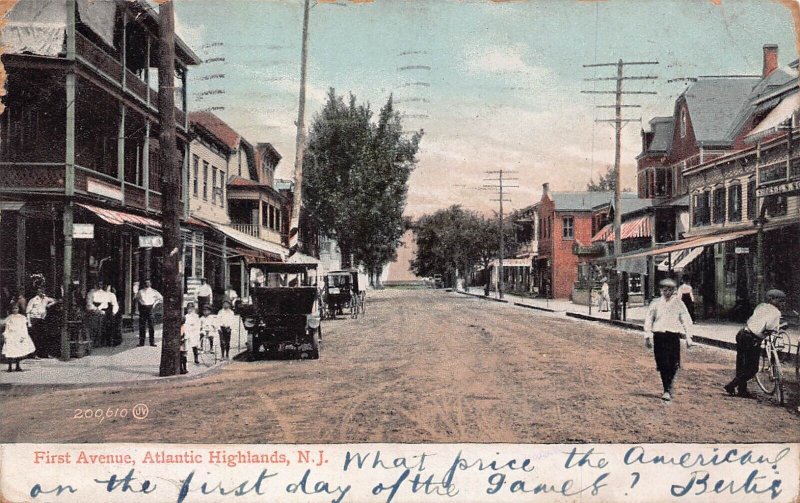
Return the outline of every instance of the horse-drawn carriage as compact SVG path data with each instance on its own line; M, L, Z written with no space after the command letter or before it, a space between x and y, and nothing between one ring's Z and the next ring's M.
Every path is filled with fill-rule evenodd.
M366 276L355 270L348 270L344 271L332 271L325 275L322 292L322 300L321 304L323 308L322 318L334 318L338 315L346 314L355 319L359 314L365 314L366 286L368 282Z

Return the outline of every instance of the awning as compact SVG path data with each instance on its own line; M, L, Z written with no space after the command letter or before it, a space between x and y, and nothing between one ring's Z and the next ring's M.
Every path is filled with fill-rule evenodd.
M644 216L633 220L621 223L621 239L625 239L651 237L652 233L651 225L649 216ZM603 241L613 242L615 237L613 230L613 224L609 224L602 228L592 239L592 242Z
M701 246L684 250L683 250L674 254L669 254L667 258L661 263L658 266L658 270L666 272L667 271L672 270L676 272L680 272L694 260L701 255L705 248ZM672 267L670 268L670 257L672 260Z
M645 251L622 257L619 259L642 257L672 253L696 247L703 247L728 241L739 239L739 238L755 234L757 231L754 229L746 229L748 230L733 231L726 233L700 237L690 238L674 244L660 248Z
M107 209L81 203L77 203L77 205L90 211L103 220L114 225L119 225L128 224L139 225L148 227L161 228L161 223L154 219L114 210Z
M289 257L286 261L287 263L300 264L321 264L320 260L316 258L299 252L295 252L294 254Z
M288 249L278 244L266 241L260 239L234 229L232 227L208 221L207 224L225 235L229 238L245 246L257 251L264 252L272 256L278 261L284 261L288 253Z
M764 137L779 131L779 126L788 120L791 120L793 114L800 106L800 93L795 93L786 97L744 138L748 142L754 142Z

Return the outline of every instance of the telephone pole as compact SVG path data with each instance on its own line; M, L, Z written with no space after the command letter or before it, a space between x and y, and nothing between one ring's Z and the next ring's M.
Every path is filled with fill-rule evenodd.
M499 244L500 246L498 256L498 298L503 299L503 259L505 244L503 228L504 214L503 202L510 202L510 199L504 199L504 189L509 188L518 188L520 185L507 185L506 181L518 181L518 178L512 177L504 177L504 174L517 173L516 171L507 170L499 169L501 170L485 171L489 175L497 175L497 178L488 178L483 180L497 183L483 185L484 188L497 190L498 199L490 199L499 202Z
M161 131L159 139L160 151L162 198L163 260L162 268L163 288L163 333L161 358L159 376L177 375L180 370L180 355L179 351L182 303L182 283L180 279L179 264L181 253L179 218L182 209L179 189L182 169L177 157L174 92L175 57L174 1L170 0L159 4L159 78L158 106Z
M616 66L617 71L615 77L584 79L586 81L616 81L616 91L580 91L586 94L615 94L615 105L601 106L597 108L615 108L615 119L600 119L595 122L613 123L615 130L615 151L614 174L615 183L614 202L614 254L615 260L622 253L621 232L621 219L622 215L621 198L622 183L621 172L621 135L622 127L629 122L640 122L642 119L623 119L622 114L622 107L640 107L640 105L623 105L622 101L623 95L653 95L658 93L651 91L623 91L623 80L654 80L658 77L649 75L624 77L624 67L628 65L657 65L658 61L641 61L625 62L621 59L614 63L604 63L583 65L584 68ZM622 282L617 280L617 300L612 318L619 319L618 301L622 296Z

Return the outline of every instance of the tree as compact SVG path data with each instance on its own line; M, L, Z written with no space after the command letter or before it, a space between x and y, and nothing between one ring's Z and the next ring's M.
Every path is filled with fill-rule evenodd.
M409 137L404 136L400 114L394 109L391 95L381 109L377 121L373 121L369 104L358 104L352 93L347 102L331 88L325 106L315 117L312 124L306 153L310 162L304 178L305 204L311 216L317 221L321 233L337 241L347 266L351 255L357 264L363 264L371 276L375 276L386 263L394 258L404 230L403 213L406 201L408 179L417 161L416 157L422 132L415 132Z
M601 175L597 183L595 183L592 177L586 187L587 191L595 192L608 191L614 191L616 186L616 180L613 166L608 166L605 174Z

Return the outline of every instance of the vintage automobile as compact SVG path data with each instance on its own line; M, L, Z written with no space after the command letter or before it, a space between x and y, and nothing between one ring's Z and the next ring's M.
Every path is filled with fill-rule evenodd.
M324 311L325 317L334 319L337 315L349 314L352 318L357 317L358 311L357 302L358 294L351 271L332 271L325 275L322 296L324 304Z
M247 332L248 361L274 356L293 356L305 359L318 359L320 355L321 329L316 282L317 278L316 272L317 264L309 263L255 263L247 265L250 279L250 303L240 303L236 310Z

